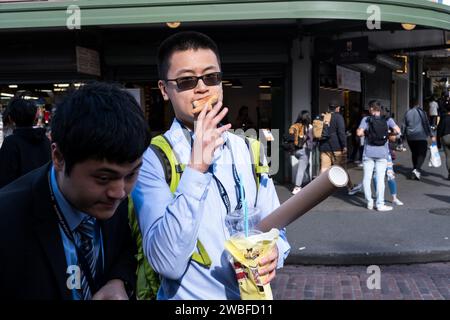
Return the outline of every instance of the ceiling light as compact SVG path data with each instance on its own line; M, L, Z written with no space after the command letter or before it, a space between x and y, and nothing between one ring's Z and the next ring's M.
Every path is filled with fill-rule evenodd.
M14 89L18 88L18 85L9 85L8 87L12 89Z
M178 22L167 22L166 25L170 28L178 28L180 26L181 22L177 21Z
M403 28L404 29L408 31L413 30L416 26L415 24L403 23L401 25Z
M272 85L272 81L271 81L267 79L261 79L260 83L259 83L258 87L262 89L270 89Z
M232 86L230 87L235 88L243 88L243 86L240 80L232 80Z

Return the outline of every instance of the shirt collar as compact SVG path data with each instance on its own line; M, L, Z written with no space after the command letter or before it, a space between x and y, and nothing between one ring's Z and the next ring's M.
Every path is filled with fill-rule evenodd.
M51 167L51 186L57 203L60 209L62 214L67 222L68 226L73 233L83 220L89 216L82 212L77 210L71 205L69 203L65 198L59 189L53 164Z

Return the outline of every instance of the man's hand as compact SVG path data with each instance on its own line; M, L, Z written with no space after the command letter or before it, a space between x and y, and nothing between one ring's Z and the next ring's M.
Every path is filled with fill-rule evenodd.
M258 272L260 277L267 276L263 284L267 284L271 282L275 277L276 273L276 268L279 254L278 249L279 248L275 245L271 251L265 256L261 259L259 263L260 267L259 268L259 272Z
M222 134L232 127L230 123L219 128L216 127L223 118L224 118L228 111L228 108L224 108L219 114L219 111L222 105L222 102L218 102L212 109L212 110L207 113L208 106L203 108L198 117L195 129L195 138L190 161L188 166L203 173L207 171L212 162L215 150L224 143L224 139L222 138Z
M126 292L125 287L125 286L122 280L117 279L113 279L113 280L108 281L105 285L96 292L92 298L92 300L128 300L129 298Z

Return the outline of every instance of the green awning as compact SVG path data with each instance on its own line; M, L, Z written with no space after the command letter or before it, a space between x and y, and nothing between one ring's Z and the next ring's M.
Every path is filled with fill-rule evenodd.
M390 22L409 23L442 29L450 30L450 7L425 0L398 1L394 0L374 1L297 1L207 0L107 0L79 0L79 1L4 3L0 4L0 29L15 28L66 27L66 22L73 12L69 6L74 5L81 9L81 26L118 25L151 24L174 21L191 22L227 21L273 19L302 19L307 18L330 19L345 19L366 20L371 14L367 12L370 5L377 5L380 9L382 22Z

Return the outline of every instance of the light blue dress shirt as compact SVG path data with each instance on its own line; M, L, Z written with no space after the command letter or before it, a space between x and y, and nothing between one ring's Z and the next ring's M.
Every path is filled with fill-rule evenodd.
M242 177L248 206L255 206L256 186L251 166L250 152L243 139L227 132L222 136L230 148L223 146L217 149L214 155L212 172L202 173L188 167L184 171L175 194L172 194L166 182L162 165L155 154L150 148L144 153L143 162L136 186L132 193L133 200L143 239L143 247L145 255L156 272L160 274L162 280L157 299L240 299L239 289L234 270L230 263L228 255L224 248L224 243L229 237L229 233L225 225L226 209L221 197L218 187L213 178L213 174L221 181L229 197L232 211L236 206L238 201L235 189L235 182L232 171L232 151L238 173ZM280 205L272 179L264 174L261 178L256 206L262 211L262 217L266 216ZM191 146L179 122L175 119L170 129L164 136L169 140L181 163L188 164L191 154ZM196 248L197 238L201 241L211 259L212 263L209 269L190 259ZM279 253L278 268L282 267L290 249L283 229L277 242Z
M69 204L59 189L53 165L51 166L51 184L55 199L67 223L69 228L73 235L78 240L78 233L75 231L83 220L89 216L87 214L77 210ZM72 241L68 238L60 224L59 226L60 232L63 243L67 265L67 266L71 266L79 265L75 246ZM101 265L104 266L104 257L101 230L97 222L96 227L96 233L94 239L94 244L97 248L99 246L102 253L102 261ZM72 300L82 300L82 295L81 291L74 288L72 291ZM67 279L71 274L67 273Z

